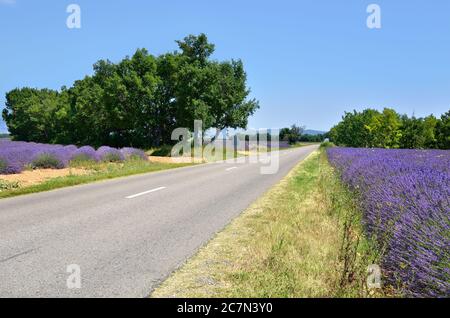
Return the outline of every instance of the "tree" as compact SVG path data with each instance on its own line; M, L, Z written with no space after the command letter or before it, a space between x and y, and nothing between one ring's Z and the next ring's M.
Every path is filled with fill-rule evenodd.
M125 146L148 147L171 142L171 133L175 127L193 128L194 120L202 120L205 130L216 126L219 132L225 128L246 128L248 119L259 107L258 102L248 98L250 91L247 87L247 80L242 61L210 61L215 45L209 42L205 34L197 36L191 35L177 42L181 52L168 53L157 57L150 54L144 49L138 49L132 57L126 57L118 63L113 63L107 60L101 60L94 64L94 74L76 82L68 89L64 88L60 91L44 90L26 88L11 91L7 95L7 104L3 116L13 137L18 140L46 142L72 143L79 145L89 144L94 146L107 145L119 147Z
M214 63L210 65L210 76L209 85L206 91L205 97L206 103L209 107L209 113L211 117L211 124L216 130L216 134L215 138L217 138L222 130L226 128L246 128L248 123L249 116L253 115L259 107L259 103L255 99L249 100L247 98L251 91L246 88L246 84L247 76L244 70L242 61L233 61L230 62Z
M332 141L339 145L350 147L373 147L375 143L375 139L374 128L370 126L371 122L373 125L373 118L379 114L378 111L371 109L367 109L362 112L355 111L351 113L346 111L340 123L331 129L330 134Z
M70 109L68 116L68 124L66 129L61 131L62 134L67 129L71 134L70 139L71 143L79 145L91 145L97 147L105 143L107 134L107 115L103 105L104 90L100 84L91 77L87 77L82 80L76 81L73 87L68 90Z
M281 129L280 130L279 137L280 141L289 141L290 129L291 128L283 128Z
M295 125L292 125L290 130L289 139L290 144L294 144L299 141L304 130L304 128L302 128L294 124Z
M368 122L365 126L366 130L367 129L370 142L367 146L371 147L384 148L399 148L399 140L401 136L400 127L401 129L401 120L399 115L392 109L385 108L382 113L376 111L370 112L370 116L368 118Z
M424 148L432 149L433 148L437 148L436 128L439 120L435 117L435 116L431 115L426 117L423 120L423 128L422 133L424 137Z
M63 101L63 94L53 90L46 89L42 90L27 88L15 89L6 94L6 106L2 113L3 118L5 121L12 136L16 140L43 142L53 142L58 141L57 130L61 128L60 121L64 117L66 104Z
M190 35L186 37L182 40L176 41L176 42L181 50L183 55L189 58L191 62L195 62L195 61L199 62L202 66L206 66L208 58L215 52L215 44L209 43L207 37L203 32L198 36Z
M216 128L216 139L224 128L246 128L249 118L259 107L258 101L246 99L251 92L246 86L247 77L241 60L220 62L207 60L214 53L214 45L209 43L205 34L199 36L188 36L182 41L177 41L182 52L182 56L188 58L187 63L183 62L178 72L177 83L175 90L175 99L177 103L177 124L192 128L194 120L202 120L205 131L212 127Z
M341 122L331 129L330 134L330 139L338 145L352 147L406 148L413 149L438 148L445 148L446 140L445 124L444 123L448 118L448 114L443 116L440 120L431 115L424 118L409 117L406 115L401 116L392 109L386 108L381 112L373 109L366 109L361 112L345 113Z
M402 136L400 142L401 148L414 149L437 148L437 141L435 135L436 126L438 125L438 120L432 115L425 118L417 118L413 116L411 119L406 116L402 116Z
M287 141L291 144L296 144L294 143L299 142L302 136L304 129L303 127L300 127L295 124L288 128L282 128L280 131L280 141Z
M443 149L450 149L450 110L448 111L442 115L441 120L437 122L436 127L436 143L438 148Z

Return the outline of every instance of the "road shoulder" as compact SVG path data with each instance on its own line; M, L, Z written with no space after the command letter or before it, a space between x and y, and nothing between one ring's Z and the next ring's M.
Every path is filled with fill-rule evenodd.
M152 293L151 297L312 297L358 296L364 293L360 285L361 277L350 283L342 283L342 278L350 268L343 268L343 256L341 250L345 216L333 212L333 207L325 196L329 190L322 189L321 186L330 186L321 180L325 174L335 180L327 163L320 163L324 160L318 150L298 165L281 181L218 234L190 260L164 282ZM359 254L351 269L353 277L360 275L367 259L367 250L357 242L353 250ZM358 220L352 215L353 231L359 233Z

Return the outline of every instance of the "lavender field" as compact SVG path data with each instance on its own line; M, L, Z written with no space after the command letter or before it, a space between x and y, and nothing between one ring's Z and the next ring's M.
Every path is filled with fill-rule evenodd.
M408 297L450 297L450 151L430 150L397 150L375 149L330 148L327 153L331 164L340 172L343 182L356 192L360 200L364 224L367 234L374 239L382 255L382 266L385 282L397 288Z
M82 161L86 160L98 162L120 162L132 157L147 159L147 157L143 151L133 148L127 148L117 149L105 146L101 147L96 150L90 146L86 146L79 148L72 145L67 146L22 142L16 142L4 139L0 139L0 174L12 174L19 173L27 167L34 168L54 168L59 169L67 167L72 160Z

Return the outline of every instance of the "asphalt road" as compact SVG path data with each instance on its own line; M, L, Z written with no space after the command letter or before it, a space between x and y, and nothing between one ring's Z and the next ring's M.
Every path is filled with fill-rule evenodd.
M174 270L192 255L216 233L222 229L260 196L281 179L299 162L317 148L315 145L281 152L279 172L271 175L260 174L261 163L238 164L231 162L202 165L118 179L13 198L0 200L0 297L145 297ZM72 263L80 267L81 288L68 288L67 280L72 283L71 287L77 287L76 267L67 269Z

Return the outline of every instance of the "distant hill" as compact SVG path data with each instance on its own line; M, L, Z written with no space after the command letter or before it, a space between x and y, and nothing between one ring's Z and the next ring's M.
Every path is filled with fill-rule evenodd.
M307 131L306 129L303 133L303 134L308 135L322 135L326 133L325 131L312 130L308 129Z

